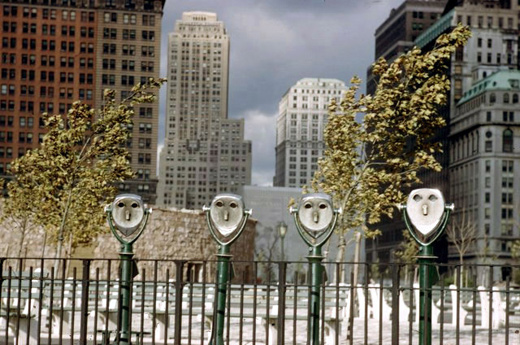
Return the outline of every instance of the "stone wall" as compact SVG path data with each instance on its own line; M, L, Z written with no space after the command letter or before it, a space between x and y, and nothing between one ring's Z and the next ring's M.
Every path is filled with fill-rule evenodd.
M182 260L191 261L190 265L186 264L184 268L196 266L196 270L201 270L201 263L209 260L206 277L213 277L217 250L217 245L207 229L206 218L203 211L175 210L154 209L147 226L141 237L133 245L134 255L140 269L146 266L150 267L148 271L153 271L153 263L145 264L150 260ZM240 264L239 261L252 261L254 257L254 244L256 224L256 220L250 219L244 231L240 237L231 247L235 269L235 275L248 275L251 270L251 265ZM105 233L98 237L90 248L78 248L72 256L76 258L119 259L120 244L111 233L107 225ZM42 229L33 230L25 237L21 253L21 257L39 258L43 257L53 258L55 254L55 248L45 244L45 237ZM21 235L12 224L5 222L0 225L0 255L6 257L18 257ZM189 274L185 272L186 280L190 274L193 279L201 279L201 273L197 271ZM74 266L79 270L80 266L79 262L68 268L68 276ZM105 273L106 264L101 264L101 276ZM174 274L173 268L170 275Z

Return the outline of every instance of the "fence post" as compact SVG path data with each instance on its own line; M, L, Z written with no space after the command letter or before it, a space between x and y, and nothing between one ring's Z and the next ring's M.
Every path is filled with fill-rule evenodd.
M311 334L311 345L319 345L319 341L320 309L320 287L323 281L322 270L323 269L321 263L323 259L321 248L321 246L314 246L311 253L307 258L311 266L311 292L310 305L309 326L308 328Z
M395 263L392 266L392 345L399 345L399 314L400 316L399 309L400 285L400 265Z
M80 325L80 345L87 345L87 329L88 315L89 313L88 308L89 288L89 284L90 276L89 278L91 260L87 259L81 261L83 265L82 276L82 281L81 302Z
M278 301L278 317L277 315L278 330L277 337L278 335L277 344L282 345L284 344L285 324L285 307L286 277L286 262L279 262L279 268L278 273L279 271L278 296L279 296Z
M183 267L186 261L175 261L176 272L175 287L175 315L174 338L174 344L181 344L182 320L182 301L183 279Z
M133 256L134 256L132 243L124 243L122 246L122 250L119 254L121 259L121 300L120 304L121 308L121 328L119 333L120 345L129 345L130 343L131 328L130 319L130 303L131 295L130 295L133 278L132 272Z
M420 297L419 301L420 305L419 332L419 345L431 345L431 339L432 321L431 317L432 301L432 291L431 268L433 262L436 257L433 254L432 246L429 245L425 246L421 246L420 256L418 258L419 263Z

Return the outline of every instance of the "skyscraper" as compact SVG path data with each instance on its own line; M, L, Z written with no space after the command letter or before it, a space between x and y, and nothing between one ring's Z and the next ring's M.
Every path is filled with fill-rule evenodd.
M285 187L300 187L310 184L314 173L318 167L317 163L325 148L323 133L327 120L328 106L334 97L338 101L346 89L344 82L334 79L305 78L300 80L286 92L279 104L279 113L276 126L276 174L274 178L274 186Z
M236 192L239 186L251 183L251 143L244 140L244 119L228 119L229 37L223 23L219 21L215 13L201 12L186 12L175 25L175 30L169 36L168 88L167 95L166 128L164 147L160 156L159 197L158 204L164 207L172 207L193 209L208 204L216 194L224 192Z
M2 44L0 66L0 174L5 176L12 160L23 155L26 151L37 146L44 134L42 114L46 112L64 114L76 99L95 107L100 107L103 102L102 97L104 88L115 89L124 99L134 84L159 76L161 23L164 0L89 0L75 1L38 0L30 1L2 1L0 14L2 23ZM131 139L127 143L131 159L131 165L136 174L135 179L122 183L119 187L122 191L140 194L148 202L155 202L158 111L158 102L135 107Z

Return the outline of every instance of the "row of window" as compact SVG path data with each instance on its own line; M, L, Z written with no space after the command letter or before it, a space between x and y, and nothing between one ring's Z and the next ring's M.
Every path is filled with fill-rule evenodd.
M53 20L57 19L58 9L50 9L44 8L41 12L41 18L45 20ZM3 17L17 17L19 8L16 6L3 5ZM38 11L36 7L31 8L27 7L23 7L22 12L22 16L25 18L38 18ZM95 22L95 12L91 11L80 11L80 20L83 22ZM61 20L68 20L72 21L76 20L76 10L61 10Z
M519 102L519 95L516 93L512 94L512 96L510 96L510 94L506 92L505 94L504 92L502 99L503 103L507 104L510 103L510 99L514 105L515 104ZM496 97L495 93L491 93L490 96L489 100L491 104L495 103L496 101Z
M36 65L36 54L21 54L21 65ZM45 66L54 67L56 64L56 60L55 56L42 55L40 58L40 65ZM60 57L60 67L66 67L73 68L77 60L73 57ZM1 58L2 64L16 64L16 54L2 53ZM85 58L81 57L83 58L79 58L79 68L94 68L94 58ZM2 71L10 71L6 74L10 75L8 79L14 79L16 74L16 70L3 68ZM2 72L2 78L8 78L3 76L5 72Z
M37 39L29 39L23 38L21 41L21 48L27 50L34 50L39 49L42 51L56 51L57 47L56 40L50 40L44 39L40 41L40 45L37 46ZM2 37L1 47L5 49L17 49L17 38L13 37L10 38L6 37ZM60 52L76 52L76 46L74 41L60 41ZM90 54L94 53L94 43L84 43L80 43L80 48L79 53L86 53ZM12 62L13 60L9 60L10 63L15 63L16 56L13 53L14 58L14 62Z
M41 18L45 20L53 20L57 19L58 10L43 8L41 14ZM63 9L65 10L61 10L61 20L67 21L65 20L75 21L77 13L73 10ZM80 20L83 22L95 22L95 12L89 11L80 11ZM38 18L38 12L37 8L23 7L22 14L24 18ZM6 5L3 8L3 16L18 17L18 7ZM156 20L155 15L145 14L140 18L142 19L141 24L148 26L155 26ZM121 16L123 24L136 24L136 14L123 13ZM110 22L117 23L119 14L115 12L104 12L104 22Z
M133 24L133 25L137 24L137 14L130 14L126 13L122 14L115 12L104 12L103 17L105 23L118 23L118 20L121 19L123 24ZM145 26L155 26L156 19L155 15L143 14L141 20L142 18L141 24Z
M494 62L493 59L493 54L491 53L487 53L487 56L486 63L501 64L502 62L502 53L497 53L495 54L496 58ZM515 63L515 59L513 54L511 53L507 53L505 62L510 65ZM481 52L477 52L477 62L480 63L484 62L482 58L482 54Z
M19 122L19 127L25 127L32 128L34 123L34 118L32 117L24 117L22 116L18 118ZM0 127L5 127L6 125L9 127L13 127L15 121L13 116L7 116L7 117L2 115L1 117L0 115Z
M460 140L452 144L453 150L452 156L454 161L479 153L478 142L478 135L476 136L471 135L471 137ZM514 134L511 129L507 128L502 133L502 152L510 153L514 151ZM493 152L493 147L492 132L488 130L485 134L484 148L485 152Z
M38 28L36 23L28 23L24 22L22 25L22 33L29 34L38 34ZM17 33L18 23L14 22L4 21L2 25L3 32L8 33ZM56 25L41 24L41 35L47 35L56 36ZM63 25L61 28L61 36L75 37L76 33L76 26L70 25L72 26ZM82 26L80 29L80 37L85 38L95 38L95 29L92 27L86 27Z
M2 84L0 87L0 95L15 95L15 91L16 89L14 85L10 85ZM47 97L51 98L54 97L54 87L40 86L40 97ZM92 89L78 89L78 95L79 99L84 100L92 100ZM22 85L20 88L20 95L27 95L31 96L35 95L35 87L30 85ZM72 88L59 88L59 97L64 98L73 99L74 97ZM21 101L20 106L20 111L33 111L33 102Z
M18 142L21 143L29 143L29 144L33 143L34 133L30 132L19 132L18 135ZM14 137L13 132L6 132L0 131L0 142L4 142L11 143L14 141ZM42 136L40 138L44 136L42 134ZM41 143L41 139L39 142Z
M483 28L486 23L488 28L492 28L495 24L500 28L504 28L504 18L507 22L507 29L513 29L514 21L513 17L506 17L508 18L500 17L496 18L492 16L485 17L480 14L477 18L477 23L478 27ZM465 16L465 23L463 16L459 14L457 21L471 27L474 23L473 20L475 18L470 15Z

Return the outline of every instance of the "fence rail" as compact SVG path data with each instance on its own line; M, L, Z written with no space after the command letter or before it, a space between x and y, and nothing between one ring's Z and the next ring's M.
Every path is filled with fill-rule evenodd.
M59 270L54 269L55 259L30 259L0 258L0 344L34 345L47 344L117 344L121 324L122 286L119 282L119 260L93 259L60 260ZM415 269L413 265L376 265L365 263L325 263L328 280L320 288L320 344L416 344L418 340L418 304L420 291L413 278ZM214 328L216 290L215 261L138 260L132 271L134 278L130 288L131 344L208 344ZM227 286L226 317L224 337L226 344L310 344L308 328L311 296L311 287L305 273L308 267L305 262L233 262L234 279ZM509 279L520 267L436 265L438 274L434 278L432 312L433 344L518 344L520 339L520 289ZM354 285L351 278L357 267L361 279ZM479 284L485 274L487 284ZM336 279L348 275L350 279Z

